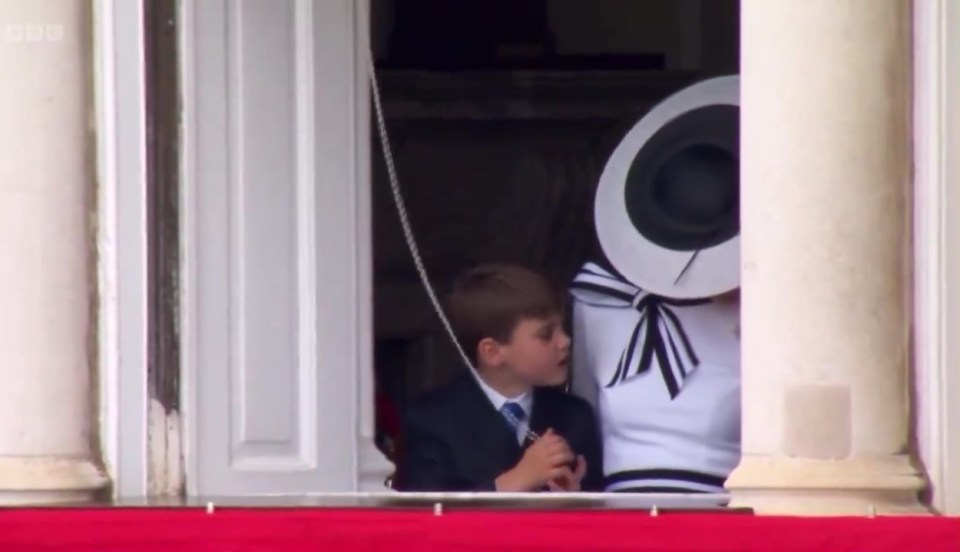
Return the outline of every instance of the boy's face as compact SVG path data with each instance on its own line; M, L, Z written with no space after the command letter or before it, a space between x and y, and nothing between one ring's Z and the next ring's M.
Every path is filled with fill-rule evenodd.
M523 382L532 386L554 386L563 384L567 380L569 354L571 341L562 325L561 315L554 315L543 319L537 318L522 318L515 328L508 343L499 344L502 364Z

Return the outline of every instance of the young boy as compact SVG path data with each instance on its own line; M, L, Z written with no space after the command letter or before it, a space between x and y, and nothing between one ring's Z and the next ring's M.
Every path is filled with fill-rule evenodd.
M593 410L586 401L557 389L567 380L570 339L562 327L564 295L544 277L525 268L507 264L491 264L475 268L458 279L448 299L447 313L462 348L471 357L475 371L432 393L410 408L405 426L406 445L401 464L402 476L396 487L409 491L489 491L512 492L548 490L564 492L602 490L601 446Z

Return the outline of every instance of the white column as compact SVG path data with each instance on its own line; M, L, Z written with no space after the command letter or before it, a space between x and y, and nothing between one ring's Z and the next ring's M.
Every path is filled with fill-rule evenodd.
M90 15L88 2L77 0L8 0L0 3L0 74L4 75L0 93L0 284L0 482L0 503L82 501L106 484L106 478L93 459L97 432L92 425L93 399L90 372L96 358L95 313L91 306L97 295L93 269L96 257L92 229L94 186L89 112L91 107Z
M743 460L728 481L736 505L751 506L763 513L855 514L922 511L916 497L924 482L908 458L910 325L909 306L910 243L909 0L816 0L794 1L742 0L742 124L741 131L743 303Z

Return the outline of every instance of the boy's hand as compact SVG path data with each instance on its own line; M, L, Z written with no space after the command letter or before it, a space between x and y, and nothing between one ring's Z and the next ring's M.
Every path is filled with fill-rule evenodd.
M548 429L537 441L527 448L520 462L512 469L499 476L495 481L496 491L511 492L530 491L538 489L555 479L562 478L571 473L569 466L573 459L573 454L565 439L554 433L552 429Z
M581 482L586 473L587 464L585 459L582 455L578 455L575 470L571 472L568 466L566 467L564 473L559 477L548 482L549 490L556 492L577 492L581 490Z

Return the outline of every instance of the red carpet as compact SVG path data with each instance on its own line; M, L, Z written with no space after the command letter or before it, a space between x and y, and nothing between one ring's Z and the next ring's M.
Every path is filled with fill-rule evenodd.
M789 518L694 514L662 514L654 518L642 512L616 511L449 511L436 518L431 512L405 510L221 509L211 514L195 509L115 509L41 509L0 511L0 551L62 550L71 552L158 551L232 552L366 550L381 552L403 550L422 552L440 550L615 551L723 552L768 551L887 551L960 552L960 518Z

